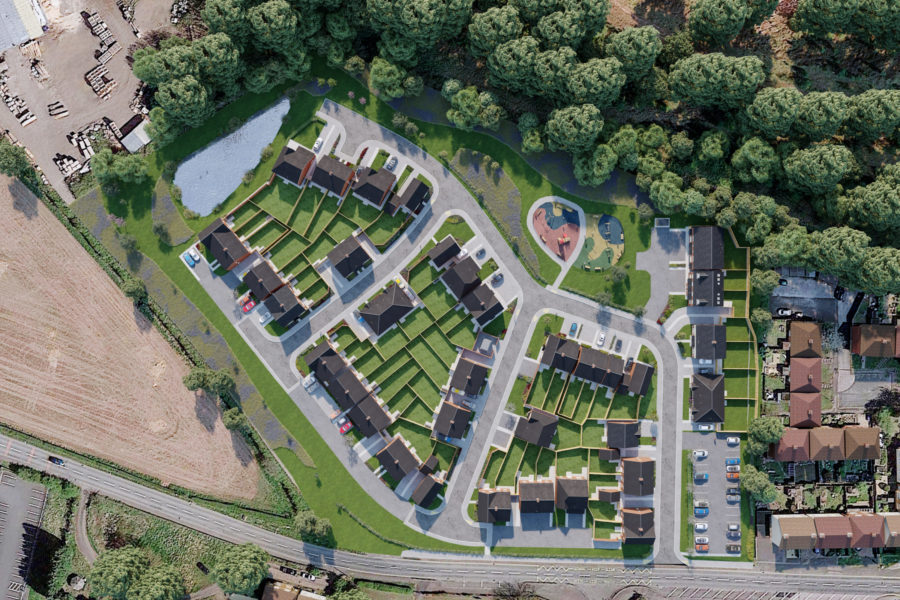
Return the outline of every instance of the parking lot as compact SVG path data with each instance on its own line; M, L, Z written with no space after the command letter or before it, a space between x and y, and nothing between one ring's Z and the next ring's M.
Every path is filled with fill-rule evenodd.
M740 457L740 445L729 446L726 441L727 435L718 433L685 432L683 449L688 450L707 450L708 456L701 459L692 458L695 476L693 482L683 482L683 485L693 485L693 500L707 500L709 504L709 516L698 519L691 514L691 524L700 521L708 524L707 531L693 534L709 538L709 552L702 554L717 555L730 555L726 550L727 544L740 544L740 537L729 537L727 533L728 525L734 523L740 525L740 502L728 502L726 498L727 488L739 488L739 480L726 480L726 459ZM701 473L708 473L708 480L700 482L696 477Z
M8 471L0 470L0 539L0 596L1 600L20 600L28 595L23 575L27 574L34 550L37 535L41 522L46 490L41 486L20 480Z

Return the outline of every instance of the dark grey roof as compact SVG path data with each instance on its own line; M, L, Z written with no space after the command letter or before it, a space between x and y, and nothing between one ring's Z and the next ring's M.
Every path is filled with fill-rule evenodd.
M387 210L389 214L394 215L401 207L410 213L416 213L427 200L431 192L430 188L423 182L417 179L412 179L401 194L394 194L388 203Z
M278 289L265 300L265 306L277 323L283 327L287 327L302 316L306 312L306 308L298 299L292 290L291 286L286 285Z
M448 235L427 253L427 257L434 263L436 267L441 268L445 263L459 254L460 248L453 236Z
M376 458L394 480L398 482L419 466L419 462L403 442L401 438L398 436L392 439L385 447L376 454Z
M420 482L412 493L411 498L417 505L428 508L437 497L441 490L443 484L432 475L426 475Z
M618 355L606 354L606 365L607 371L602 385L615 389L619 386L623 379L624 371L624 359Z
M618 387L623 378L623 372L624 362L622 358L590 347L581 347L579 357L573 373L577 377L592 382L614 388Z
M619 489L615 488L598 488L596 494L597 492L597 500L602 502L606 502L617 503L620 499L621 494Z
M481 280L478 274L479 268L471 257L466 257L442 274L441 278L458 300L460 300L481 284Z
M334 379L347 365L345 361L326 340L318 345L307 355L305 359L312 372L316 377L324 385Z
M625 494L640 496L653 495L655 483L655 461L646 457L622 458L623 478L623 490Z
M353 193L373 204L380 207L387 193L391 188L396 180L396 176L385 168L375 170L369 167L363 167L357 174L352 185Z
M589 489L588 480L584 478L578 478L556 477L556 508L563 510L569 513L584 513L588 507Z
M477 396L481 391L487 378L488 369L482 365L460 357L457 363L450 381L450 387L461 390L468 396Z
M638 395L644 395L647 391L652 380L654 369L651 365L636 361L634 361L628 371L624 373L621 385L630 393Z
M607 445L611 448L622 449L636 447L640 445L640 423L636 420L610 420L606 422Z
M345 186L349 181L353 173L353 168L334 158L329 156L324 156L318 160L316 167L311 178L312 182L337 195L341 195Z
M405 292L397 284L393 284L376 296L360 309L360 315L378 336L380 335L397 323L406 315L413 310L414 305Z
M433 429L434 434L445 436L449 438L460 439L464 437L469 422L472 415L472 411L464 407L459 406L446 399L441 405Z
M268 262L263 260L250 268L244 276L242 282L246 284L257 300L263 300L269 296L276 290L285 284Z
M383 408L375 399L372 395L367 395L347 412L347 416L354 425L365 437L369 437L388 427L392 421L390 417Z
M636 543L645 544L652 544L655 540L654 517L653 509L647 508L642 509L621 509L624 544L632 544Z
M711 270L724 269L724 243L722 230L715 226L696 226L691 228L691 270Z
M372 260L368 254L358 241L355 236L351 235L336 246L328 253L327 258L338 272L345 278L365 267Z
M223 267L228 269L244 258L249 255L249 251L237 235L219 217L199 234L199 240L219 263Z
M507 491L485 490L479 490L477 501L477 521L487 523L509 522L511 519L511 494Z
M688 299L691 306L723 306L724 300L724 276L722 271L692 271L689 276L688 285Z
M549 447L556 432L558 423L558 417L551 413L536 408L532 408L527 417L520 417L517 423L515 431L515 437L536 445L544 447Z
M604 461L618 461L620 458L620 453L618 449L614 448L598 448L598 456L599 460Z
M553 481L528 482L530 481L519 481L518 487L520 512L529 514L538 513L550 513L554 511L555 505L555 493Z
M727 346L725 325L697 324L694 327L693 351L695 359L710 360L724 359L726 355Z
M724 389L724 375L716 375L712 376L698 373L692 377L691 388L691 399L692 421L697 422L724 422L724 410L725 406Z
M292 149L286 146L281 151L272 170L273 173L295 184L299 184L302 175L304 170L315 158L314 152L302 146Z
M581 348L579 344L572 340L564 339L555 335L550 335L547 339L540 359L541 363L568 373L575 369L580 353Z
M419 466L419 471L427 475L431 474L437 469L438 465L438 459L433 453Z
M354 407L370 394L369 392L353 372L348 369L344 369L335 377L330 380L323 381L323 385L339 406L341 410L348 410Z
M472 291L462 298L462 302L467 310L480 326L484 327L500 314L502 313L503 307L493 292L486 284L482 283Z

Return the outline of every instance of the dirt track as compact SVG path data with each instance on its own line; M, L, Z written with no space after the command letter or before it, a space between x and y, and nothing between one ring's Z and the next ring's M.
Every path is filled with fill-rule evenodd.
M57 220L35 197L19 183L0 176L0 421L71 448L111 460L169 483L217 496L249 499L255 496L260 473L245 443L224 428L215 402L186 390L181 381L188 367Z

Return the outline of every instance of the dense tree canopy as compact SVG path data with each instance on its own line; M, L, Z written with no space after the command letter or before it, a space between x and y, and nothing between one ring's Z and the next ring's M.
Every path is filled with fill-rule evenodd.
M257 546L249 543L237 546L230 546L220 554L212 573L213 578L226 594L238 594L251 595L268 573L268 555Z
M764 88L756 94L751 104L745 108L750 127L770 139L788 136L792 129L796 120L800 101L802 94L794 88Z
M689 18L689 27L694 38L699 41L709 42L717 46L721 46L731 41L740 32L751 13L750 7L745 0L696 0L691 7Z
M767 185L771 183L780 170L781 162L774 149L763 140L757 137L751 138L732 155L731 162L735 176L739 181Z
M468 37L471 51L474 56L486 56L500 44L519 38L523 30L523 24L519 17L518 11L512 4L501 7L493 7L484 12L475 14L468 28Z
M783 165L787 183L792 189L812 195L821 195L832 191L839 182L856 169L856 162L850 150L840 145L821 145L793 152L785 159Z
M127 593L127 600L182 600L187 592L181 575L173 566L159 566L150 569L143 573L135 584L130 587Z
M548 145L551 150L562 150L574 154L582 153L590 149L596 140L603 126L603 121L600 111L592 104L582 104L556 110L552 112L546 124L545 130L547 137Z
M719 53L697 54L677 62L672 69L669 81L674 97L696 106L735 109L747 103L752 97L765 78L762 62L758 58L750 56L738 57L729 57Z
M607 50L609 54L620 62L623 70L630 81L638 80L649 72L662 48L662 43L657 29L651 26L627 28L611 36L608 43Z
M113 600L126 600L129 590L138 580L148 565L148 561L142 551L134 547L126 547L121 549L104 551L97 558L91 568L89 580L93 594L101 598L109 598Z
M839 216L848 219L849 223L855 226L869 227L878 232L900 232L900 164L894 164L885 167L873 182L863 186L859 186L849 190L847 194L838 199Z
M822 140L833 137L841 127L846 117L849 101L843 93L835 92L811 92L802 96L799 100L794 126L799 134L803 135L814 141Z

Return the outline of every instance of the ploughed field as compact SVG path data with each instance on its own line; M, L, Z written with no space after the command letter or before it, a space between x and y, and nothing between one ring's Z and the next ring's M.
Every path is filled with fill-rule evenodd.
M189 367L43 204L22 185L0 175L0 422L76 451L96 456L160 479L165 484L173 484L218 497L250 499L257 495L260 470L242 439L224 428L216 401L187 390L181 382Z

